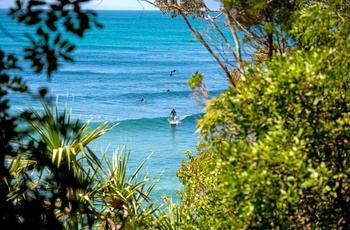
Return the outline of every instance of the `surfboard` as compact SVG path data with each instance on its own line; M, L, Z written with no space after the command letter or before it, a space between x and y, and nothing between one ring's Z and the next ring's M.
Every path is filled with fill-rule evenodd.
M168 122L172 125L176 125L177 123L177 121L170 121Z
M176 116L174 120L173 121L170 117L168 120L171 125L178 125L180 122L177 118Z

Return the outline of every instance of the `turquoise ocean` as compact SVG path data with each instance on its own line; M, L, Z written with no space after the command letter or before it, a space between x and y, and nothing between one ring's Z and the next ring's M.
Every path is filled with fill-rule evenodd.
M99 20L104 25L103 29L95 29L86 33L83 39L74 38L77 48L73 55L76 63L65 63L58 72L53 75L49 82L45 76L35 74L28 68L22 76L28 82L30 89L34 92L41 87L48 87L50 94L58 98L61 106L68 100L68 106L73 108L73 115L82 114L82 120L92 119L92 127L96 127L100 123L104 121L119 123L114 129L90 145L98 153L101 149L107 149L108 155L124 148L131 151L129 163L129 170L131 174L143 160L150 156L142 171L148 170L151 179L162 173L161 178L153 192L152 198L160 201L165 194L177 202L176 191L183 188L175 173L181 166L181 162L188 158L183 154L187 149L196 153L196 145L199 140L199 136L196 132L196 122L203 114L203 107L199 106L190 96L191 91L187 84L189 77L197 71L204 74L206 84L213 98L227 88L228 84L218 65L201 44L194 37L181 18L171 19L170 15L164 15L158 11L97 11ZM29 29L18 25L7 16L6 10L0 9L1 24L0 39L0 48L11 53L19 53L25 45L25 39L23 35ZM26 103L40 109L39 103L32 97L13 93L9 95L14 110L27 108ZM183 119L180 125L172 126L167 122L173 107L179 116ZM193 21L198 28L204 26L201 22ZM142 97L146 102L138 102ZM177 71L170 76L172 69Z

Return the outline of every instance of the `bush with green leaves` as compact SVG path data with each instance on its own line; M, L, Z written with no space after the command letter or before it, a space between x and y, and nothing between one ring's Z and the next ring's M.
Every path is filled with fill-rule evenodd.
M349 41L350 29L349 17L350 7L348 3L343 1L333 1L327 5L314 4L301 10L291 30L298 44L290 56L277 55L263 65L247 71L247 81L240 85L241 93L231 88L209 103L204 117L199 123L202 140L206 142L209 148L215 152L215 164L211 173L218 175L218 182L215 187L217 200L206 204L207 212L196 219L204 221L214 229L348 229L350 225L349 211L350 207L350 148L349 144L350 132L350 100L349 77L350 45Z
M14 179L8 186L10 192L9 201L21 205L27 200L37 200L34 190L43 196L41 200L37 205L51 209L64 228L73 229L79 229L87 227L118 229L132 226L142 230L158 224L154 216L160 207L150 200L150 194L158 179L150 180L147 173L140 179L139 172L147 159L131 174L127 170L130 153L124 149L120 153L115 152L111 161L107 151L97 154L89 147L89 143L106 133L117 125L109 122L104 122L94 129L89 128L90 120L84 122L79 119L72 120L72 109L68 112L66 105L60 110L57 99L55 107L48 105L45 101L41 100L44 111L40 112L30 106L31 114L36 117L29 122L35 132L29 134L27 138L31 138L36 144L45 143L47 148L42 150L42 156L33 156L32 152L28 151L13 157L7 157L9 164L7 168ZM46 159L50 161L47 166L43 166L39 160ZM22 185L26 185L27 190L15 191ZM66 191L65 195L58 195L60 190Z
M75 47L69 40L65 39L62 31L82 37L87 30L94 26L101 26L96 20L96 13L80 8L85 1L22 1L16 0L14 6L9 9L9 15L20 24L26 25L34 33L26 34L28 44L21 53L11 54L0 48L0 128L0 148L1 152L0 159L0 220L1 226L8 226L15 229L24 228L30 228L37 229L41 228L60 229L63 224L55 217L54 206L42 206L45 197L54 200L59 196L63 202L68 202L66 186L58 186L55 191L47 191L46 195L38 189L30 186L32 182L28 174L24 172L21 180L16 181L17 175L10 171L8 161L4 161L7 157L16 159L21 156L30 155L28 161L37 161L37 168L29 167L26 172L30 173L45 167L53 170L52 183L70 185L81 186L74 176L68 173L64 174L52 164L51 160L46 154L46 144L42 141L36 143L28 138L29 131L18 128L25 122L34 120L30 113L26 112L20 113L14 113L10 107L11 92L29 93L28 86L22 79L21 72L28 63L17 61L21 60L28 61L34 73L42 73L48 77L58 70L61 61L73 61L71 54ZM48 90L40 90L38 97L44 96ZM34 199L21 195L28 192Z

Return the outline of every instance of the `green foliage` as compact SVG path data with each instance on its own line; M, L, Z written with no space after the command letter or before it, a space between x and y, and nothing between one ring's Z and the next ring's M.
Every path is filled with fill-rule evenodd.
M302 10L297 21L293 25L293 34L298 40L298 48L289 57L278 55L262 66L249 70L246 76L248 80L241 86L243 90L238 94L236 90L230 89L211 102L206 108L206 114L199 124L201 135L215 155L216 168L211 172L218 175L218 183L214 190L220 198L207 203L206 217L216 214L221 222L220 228L252 229L348 229L350 225L349 211L350 199L349 188L349 133L350 129L349 110L350 103L349 74L350 46L348 42L350 31L349 21L344 19L349 17L349 6L340 1L325 7L320 4L313 5ZM213 226L219 227L212 222L207 222ZM191 211L197 212L196 205Z
M59 61L62 60L73 62L71 54L75 47L69 40L65 39L61 30L83 38L84 33L93 26L102 27L102 25L96 21L96 13L88 10L83 10L81 6L82 3L88 1L55 1L51 2L43 1L22 1L16 0L16 6L10 9L9 15L19 23L22 23L33 28L35 35L25 34L31 45L24 49L25 54L24 58L32 63L32 67L35 72L38 73L45 71L50 78L53 72L58 70ZM47 10L43 10L44 6Z
M87 1L21 1L17 0L15 6L9 10L9 15L18 22L32 28L34 33L26 36L29 42L22 55L7 54L0 49L0 125L1 129L0 142L1 149L0 164L0 222L2 226L10 226L16 229L37 229L41 228L60 229L63 224L54 216L55 206L44 206L43 202L53 203L59 197L62 203L68 203L66 188L73 184L77 188L83 185L69 172L64 173L52 164L51 159L46 153L46 145L42 140L36 143L28 139L29 131L21 128L25 122L35 121L30 112L15 113L10 112L10 91L16 91L28 94L28 86L22 80L20 75L23 68L19 65L17 60L24 59L30 61L33 71L37 73L45 72L49 78L58 68L62 59L72 61L70 54L74 49L74 45L69 43L67 39L63 41L58 28L62 28L61 32L68 31L75 35L82 36L84 32L93 25L99 26L94 17L95 13L82 10L80 5ZM39 175L43 168L51 169L52 173L50 183L56 186L54 190L45 190L46 186L35 187L38 177L33 180L32 175ZM47 90L40 90L39 97L45 96ZM69 26L69 21L77 23L72 30ZM4 158L14 158L11 163ZM63 23L67 21L67 27ZM26 159L22 165L22 159Z
M46 143L46 149L42 149L41 156L33 156L33 152L27 152L14 157L8 157L10 175L14 177L13 181L6 180L8 190L13 191L8 194L8 201L21 205L27 200L35 200L37 196L33 196L33 191L45 191L45 196L36 204L43 209L48 208L54 212L51 218L59 220L57 227L61 225L65 228L79 229L83 227L95 226L103 229L105 225L112 229L124 227L129 228L147 229L157 224L154 216L160 207L151 201L149 195L159 178L149 181L147 172L142 180L137 177L146 160L139 166L130 177L127 173L127 169L130 152L121 151L119 155L114 153L112 163L105 152L101 153L102 158L94 153L88 146L89 143L107 132L115 126L105 122L91 131L89 127L90 120L83 124L78 118L74 123L71 119L71 111L67 113L66 105L61 115L57 103L54 111L43 101L44 112L41 114L31 107L31 113L37 118L30 122L36 132L31 135L35 143ZM26 184L27 190L20 189L22 184ZM44 158L48 165L44 166L41 162ZM63 194L59 194L60 189L66 192Z
M145 1L153 4L157 7L164 13L172 13L172 18L173 18L177 17L178 13L176 9L178 7L180 7L184 11L186 15L191 15L195 17L203 17L204 15L205 8L205 4L203 0L159 0L149 1Z
M85 201L92 209L97 220L93 226L103 229L107 226L111 229L119 228L132 229L149 229L157 225L157 221L154 217L160 206L153 202L149 197L152 190L156 184L159 178L150 179L147 172L143 178L139 179L140 172L147 159L140 164L130 176L128 174L128 162L130 154L125 149L117 153L113 153L112 163L105 152L101 163L106 167L97 168L96 175L99 179L94 182L89 190L84 197Z
M191 75L189 80L188 83L189 87L193 90L194 89L200 85L202 84L204 76L202 73L196 73L192 75Z
M43 146L39 155L36 155L31 151L24 152L16 157L8 157L9 167L10 174L14 177L13 182L8 184L9 188L15 192L9 194L9 202L14 201L20 205L25 203L25 199L35 200L37 196L33 195L33 191L45 191L43 198L37 205L43 208L50 208L55 214L53 218L68 220L66 224L77 230L79 224L82 226L86 225L83 218L79 218L76 212L81 209L81 205L79 196L85 192L89 185L93 183L94 179L88 172L86 167L89 166L95 168L101 167L101 163L96 155L90 151L87 155L87 144L109 130L108 124L104 124L88 133L86 132L88 127L89 122L82 125L79 119L71 125L71 112L66 114L66 107L64 107L64 112L60 115L57 100L56 111L52 111L42 98L41 100L44 110L45 111L41 114L31 107L28 114L32 114L34 118L27 121L33 128L34 132L28 134L27 139L30 137L34 145ZM23 191L16 191L22 184L26 185L27 189ZM86 213L87 218L92 218ZM43 218L47 215L43 213ZM100 135L94 135L96 132Z
M208 229L209 225L211 229L220 229L221 225L220 216L215 214L221 212L212 205L216 200L220 199L217 192L218 186L217 173L212 170L216 167L216 153L210 149L206 149L206 145L202 144L197 146L197 150L201 152L197 157L192 153L188 153L189 159L188 161L182 161L182 167L176 173L180 181L184 186L184 190L181 194L181 203L179 208L178 208L181 213L181 218L178 224L181 228L179 229ZM209 209L211 214L209 216L208 214Z
M288 48L294 44L293 40L289 33L291 26L294 21L294 14L297 10L302 8L306 4L313 1L301 0L296 1L286 0L261 1L257 0L221 0L224 7L231 10L232 15L239 24L240 30L244 33L244 38L243 40L245 44L253 47L255 56L259 56L259 58L255 58L255 63L259 63L270 58L273 54L278 53L280 54L288 52Z
M79 116L73 123L71 116L71 110L67 112L67 103L63 108L62 114L60 114L59 103L58 102L58 97L54 108L51 101L49 106L44 100L40 100L45 113L41 114L29 105L30 111L36 119L29 122L40 138L38 140L43 140L46 144L48 149L47 153L52 160L52 163L57 165L58 168L63 163L68 166L69 170L71 161L74 163L76 162L76 156L82 151L84 154L86 146L91 142L115 127L116 126L108 122L103 122L95 129L88 132L89 129L90 119L82 124ZM38 141L37 137L31 136L33 140Z

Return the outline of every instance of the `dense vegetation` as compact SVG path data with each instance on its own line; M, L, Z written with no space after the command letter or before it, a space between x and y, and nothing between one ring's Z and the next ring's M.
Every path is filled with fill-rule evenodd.
M222 8L215 13L222 16L213 18L210 11L202 0L160 1L145 1L158 7L165 13L183 17L189 28L214 58L226 74L230 87L215 99L211 99L205 108L205 114L198 125L201 137L197 153L189 153L189 159L176 174L185 186L179 206L170 203L165 212L147 198L155 183L147 184L147 175L140 181L136 181L139 167L131 178L124 177L129 153L118 153L111 160L104 154L101 161L87 144L112 128L107 122L91 132L86 132L89 122L71 121L70 114L58 107L52 109L43 89L38 95L45 111L42 115L33 109L16 115L10 113L8 92L15 91L27 93L28 86L14 73L21 69L17 56L0 51L1 107L0 119L1 125L0 205L1 224L16 229L53 229L89 227L111 229L344 229L350 228L349 156L350 106L349 76L350 44L349 2L340 0L310 1L259 1L221 0ZM36 35L28 38L30 43L24 54L25 59L31 62L33 70L38 73L46 73L49 78L58 69L61 59L70 61L74 46L58 32L57 27L81 37L92 26L99 26L94 12L80 10L80 5L87 1L60 1L49 3L39 1L17 2L17 6L10 10L10 16L34 29ZM211 43L197 30L191 26L188 17L195 17L199 20L209 20L225 49L215 49L217 43ZM189 82L191 88L205 90L204 76L200 73L193 75ZM252 49L251 57L244 61L241 55L247 49ZM18 126L25 123L30 125L33 129L19 131ZM41 11L41 5L46 5L49 10ZM32 135L34 131L41 135ZM107 165L106 171L101 165Z
M239 91L232 87L217 98L212 100L206 108L206 112L198 127L201 133L204 149L183 166L179 173L186 186L182 204L193 221L190 225L184 220L183 227L196 226L200 229L210 225L213 229L348 229L350 222L348 213L350 196L349 185L349 93L349 21L350 5L343 1L323 1L323 3L314 3L303 8L294 14L295 20L291 22L289 33L295 41L295 45L290 52L274 55L261 64L248 66L245 75L246 81L238 83Z

